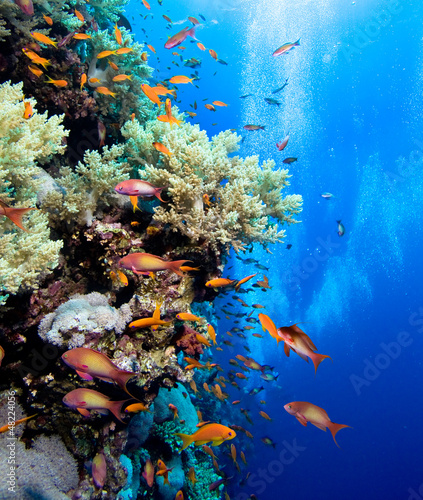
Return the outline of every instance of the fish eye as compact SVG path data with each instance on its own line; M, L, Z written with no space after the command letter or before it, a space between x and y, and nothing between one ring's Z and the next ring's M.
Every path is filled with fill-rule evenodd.
M232 433L230 431L228 435L231 436L232 436Z
M288 408L291 409L292 405L288 405Z

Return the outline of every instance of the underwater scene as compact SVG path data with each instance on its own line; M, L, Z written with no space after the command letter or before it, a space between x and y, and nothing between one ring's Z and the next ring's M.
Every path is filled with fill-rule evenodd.
M86 499L241 500L423 500L422 420L423 284L423 3L399 0L0 0L0 500L82 500Z

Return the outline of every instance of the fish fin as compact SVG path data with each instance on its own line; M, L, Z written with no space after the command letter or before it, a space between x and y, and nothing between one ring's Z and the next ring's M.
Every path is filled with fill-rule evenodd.
M213 448L214 447L218 446L224 442L224 440L222 439L218 440L217 440L212 443Z
M89 417L91 415L89 410L82 408L77 408L77 410L79 413L85 417Z
M325 432L326 432L326 425L313 422L311 422L312 424L321 430Z
M182 446L180 450L181 451L188 447L193 441L191 436L186 434L178 433L173 434L177 436L182 440L183 443Z
M122 370L118 370L118 371L113 377L113 379L119 387L129 394L132 398L132 396L128 391L126 387L127 382L133 377L137 375L136 373L131 372Z
M341 424L337 424L332 422L329 422L327 427L328 427L331 433L335 443L338 447L339 449L340 447L335 438L337 432L343 428L353 428L350 426Z
M4 207L5 211L4 215L7 217L16 225L21 229L25 231L27 231L28 230L24 228L22 224L22 216L31 210L35 210L36 208L35 207L25 208L16 208Z
M180 270L180 266L184 265L187 262L193 262L189 260L177 260L179 261L168 262L168 269L172 270L174 272L178 275L183 277L186 276L186 275L187 274Z
M307 420L301 415L296 414L295 416L300 423L304 426L306 427L307 425Z
M290 355L290 348L289 346L285 341L284 346L284 351L287 357L291 356Z
M121 416L120 416L123 404L131 400L129 399L125 400L117 401L109 401L107 404L107 408L120 422L125 423L121 418Z
M76 370L76 372L82 379L91 381L92 379L93 381L93 377L87 373Z
M156 188L155 195L161 202L165 203L169 202L164 200L160 197L161 192L164 188L162 187L160 188Z
M323 359L328 358L332 360L332 362L333 362L332 358L328 355L324 355L316 353L312 353L309 357L313 362L315 369L315 373L317 373L317 368L319 365L323 360Z
M206 444L211 440L198 440L200 441L196 441L194 442L195 446L201 446Z

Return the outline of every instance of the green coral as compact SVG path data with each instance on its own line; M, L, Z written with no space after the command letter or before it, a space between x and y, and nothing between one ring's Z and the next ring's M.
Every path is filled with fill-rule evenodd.
M283 196L281 190L289 185L289 174L287 169L276 169L273 161L264 162L261 167L256 156L244 158L228 156L238 149L240 136L229 131L222 132L209 140L205 131L201 131L199 127L184 123L179 128L153 119L144 126L136 121L127 122L121 131L126 140L126 155L131 165L140 165L139 176L157 186L165 186L171 198L170 203L155 208L154 221L171 224L173 231L178 231L197 243L205 241L212 247L233 246L236 251L243 250L249 243L258 242L264 244L282 241L285 231L279 231L276 222L291 224L297 222L293 217L301 211L302 199L300 195ZM157 152L152 145L154 141L163 143L173 154L169 157ZM203 200L204 195L208 196L211 202L209 207Z
M35 108L36 100L26 99L32 106L35 114L29 119L23 119L24 109L22 83L14 85L7 81L0 86L0 200L17 208L34 206L37 201L37 192L43 182L44 170L38 165L45 163L54 154L63 153L62 138L68 134L61 124L63 117L55 116L48 118L47 113L38 114ZM63 241L51 241L48 225L48 214L34 209L26 215L24 224L28 232L19 229L8 219L2 218L0 229L0 288L9 293L17 293L20 287L37 287L37 281L41 272L55 268Z

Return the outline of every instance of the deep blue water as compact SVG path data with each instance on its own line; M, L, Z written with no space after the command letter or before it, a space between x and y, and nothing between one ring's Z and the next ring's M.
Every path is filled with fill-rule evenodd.
M245 137L239 154L275 159L278 168L286 155L299 158L290 168L291 184L286 193L300 193L305 198L300 224L288 227L284 244L270 245L271 255L257 246L243 257L254 257L267 267L272 290L241 295L249 304L260 303L278 326L304 321L303 329L315 342L320 353L329 354L334 361L324 360L314 377L313 368L294 354L289 359L266 333L261 340L250 336L261 327L245 332L249 341L233 340L224 333L237 324L221 315L218 336L236 342L234 349L226 348L215 360L223 365L237 354L247 354L241 345L247 344L257 362L273 365L280 378L275 382L264 382L255 375L245 384L246 390L265 384L266 390L253 398L244 394L241 406L249 409L255 425L250 426L241 414L237 423L250 430L255 438L245 451L249 465L228 486L229 497L241 500L254 493L259 499L395 499L423 498L423 462L421 452L423 442L421 389L423 340L422 253L423 173L422 93L423 7L419 2L380 0L365 1L317 0L198 1L164 0L162 7L151 0L151 17L140 2L132 2L126 11L138 41L153 44L160 62L152 54L149 64L161 71L153 73L158 80L177 74L190 74L192 70L170 64L178 59L163 47L168 36L188 25L187 16L202 14L207 19L195 36L208 48L213 48L229 66L220 65L187 38L184 58L201 58L199 89L187 84L178 94L179 110L193 111L189 104L198 101L197 117L192 120L212 135L232 127ZM282 408L289 401L308 401L325 408L333 421L353 426L338 433L339 450L328 433L311 426L303 427ZM225 275L240 278L258 270L231 257ZM274 58L270 55L280 45L300 39L302 44L286 55ZM203 105L216 99L230 104L211 113ZM244 312L239 303L224 296L215 303L218 309L231 300L236 312ZM246 132L241 128L249 122L267 126L265 131ZM290 143L282 154L274 145L290 133ZM281 107L270 106L262 100L269 95L281 100ZM342 219L347 231L341 239L337 234L336 220ZM270 436L277 444L274 450L260 442L262 436ZM288 78L290 84L276 96L270 93ZM269 423L257 414L263 408L274 419ZM161 14L169 15L175 24L169 31ZM238 483L249 470L252 474L243 488ZM336 196L328 201L319 195L327 190ZM230 400L239 399L239 391L230 389ZM243 100L238 97L249 92L254 95ZM294 455L283 452L294 445ZM293 457L282 465L280 457Z

